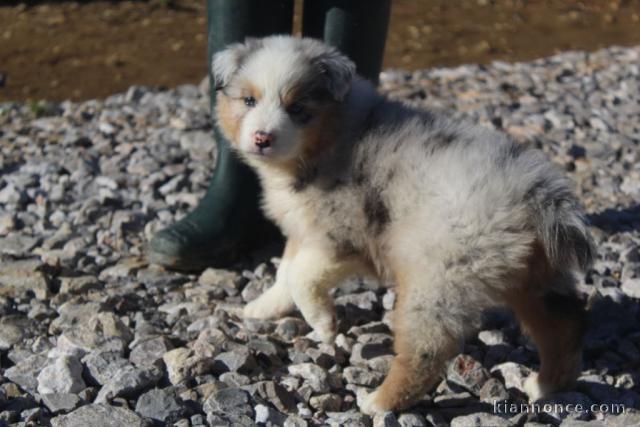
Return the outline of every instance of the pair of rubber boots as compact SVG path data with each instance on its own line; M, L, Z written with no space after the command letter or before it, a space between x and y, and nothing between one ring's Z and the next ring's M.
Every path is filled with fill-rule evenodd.
M259 208L260 188L254 172L241 162L231 150L228 143L214 126L214 135L217 142L217 159L214 173L206 193L195 209L179 221L157 233L149 243L147 254L149 261L172 269L198 271L210 266L228 266L245 254L279 238L280 234L274 225L264 218ZM358 73L376 83L380 71L389 18L390 0L304 0L302 18L304 36L318 38L338 48L356 63ZM210 66L212 55L230 43L242 41L247 37L262 37L275 34L290 34L292 30L294 0L207 0L208 36L208 61ZM211 87L211 110L215 112L215 91Z

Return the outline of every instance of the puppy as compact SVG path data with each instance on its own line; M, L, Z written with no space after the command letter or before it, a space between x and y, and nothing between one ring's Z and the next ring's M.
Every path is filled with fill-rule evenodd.
M328 291L348 275L373 272L396 285L398 297L393 324L396 355L384 383L361 402L361 411L370 414L407 408L438 382L446 362L461 350L464 337L478 326L484 309L501 304L511 307L540 350L540 373L526 380L526 388L532 400L570 385L580 371L583 312L574 290L574 272L587 270L595 253L583 214L566 178L537 151L524 149L504 135L385 99L368 83L354 75L355 65L335 49L315 40L276 36L230 46L213 57L213 74L217 89L217 123L240 156L257 171L264 189L263 211L281 227L287 241L274 286L244 308L248 318L277 318L297 308L323 341L331 344L336 334L336 318Z

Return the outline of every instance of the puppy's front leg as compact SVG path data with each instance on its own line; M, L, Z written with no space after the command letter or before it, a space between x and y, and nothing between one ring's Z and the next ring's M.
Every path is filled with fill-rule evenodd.
M296 240L290 238L287 241L283 255L276 275L275 284L256 299L247 304L243 312L244 318L271 319L281 317L293 310L294 304L288 284L288 272L289 266L298 250L298 244Z
M334 341L336 333L336 322L334 305L328 291L346 274L347 270L344 264L336 260L331 250L314 243L308 243L302 245L289 267L288 274L290 290L294 301L305 319L316 332L324 343L330 343Z

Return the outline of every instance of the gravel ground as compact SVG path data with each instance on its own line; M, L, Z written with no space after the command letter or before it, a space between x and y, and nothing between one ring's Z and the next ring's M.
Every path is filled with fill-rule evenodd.
M69 426L216 425L373 425L377 426L594 425L640 425L640 206L640 66L640 48L611 48L594 53L568 53L528 63L436 69L414 72L386 71L381 78L384 92L417 105L446 109L484 125L504 129L516 139L539 147L570 174L590 215L598 245L598 261L579 286L590 308L591 325L586 339L584 368L576 388L544 402L583 405L581 412L540 405L536 411L504 406L525 402L521 382L539 363L535 350L506 311L488 312L483 330L467 342L464 354L454 359L440 385L410 412L368 418L357 411L357 397L381 382L392 356L387 314L395 302L395 292L368 279L355 278L336 291L341 333L334 347L318 344L299 315L275 321L241 321L240 308L272 283L277 259L243 263L230 270L208 270L200 275L171 273L145 263L143 247L154 231L174 221L194 206L205 188L215 157L207 109L206 83L163 92L134 86L125 94L83 103L0 104L0 424Z

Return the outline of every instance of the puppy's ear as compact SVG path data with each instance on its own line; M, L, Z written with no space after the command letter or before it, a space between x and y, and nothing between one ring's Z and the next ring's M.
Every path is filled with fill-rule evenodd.
M335 49L332 49L317 56L313 61L326 83L326 87L332 96L336 101L342 101L349 90L351 86L351 82L355 73L356 66L352 61Z
M212 76L216 91L225 87L232 77L239 69L246 58L254 51L261 47L262 43L260 39L251 38L247 38L244 43L235 43L228 46L223 50L214 55L212 61Z

